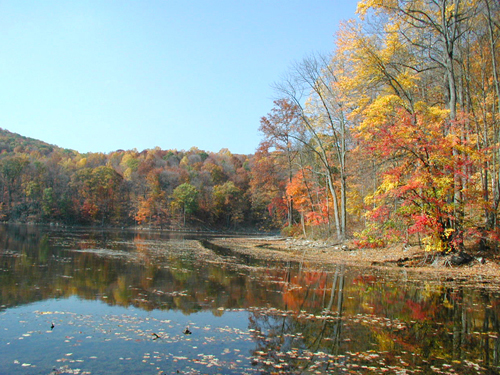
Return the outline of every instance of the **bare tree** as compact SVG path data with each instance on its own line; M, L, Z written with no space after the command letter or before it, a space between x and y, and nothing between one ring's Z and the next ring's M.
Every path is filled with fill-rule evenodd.
M288 74L281 82L274 85L276 90L297 106L303 125L302 132L294 136L305 148L316 155L322 167L321 173L325 176L329 190L333 200L337 239L344 241L346 237L347 173L346 168L347 140L349 135L342 92L339 92L334 64L330 58L318 55L309 57L300 62L293 65ZM340 182L340 208L339 205L339 194L335 185L337 178Z

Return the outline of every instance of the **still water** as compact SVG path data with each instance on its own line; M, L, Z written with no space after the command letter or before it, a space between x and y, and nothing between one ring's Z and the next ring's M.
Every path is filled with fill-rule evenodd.
M441 284L437 282L413 280L401 269L389 273L374 269L348 268L340 265L322 269L306 264L264 262L234 254L230 250L211 247L205 241L211 238L174 233L116 230L74 230L28 226L0 226L0 374L327 374L498 374L500 370L500 293L487 285L482 288Z

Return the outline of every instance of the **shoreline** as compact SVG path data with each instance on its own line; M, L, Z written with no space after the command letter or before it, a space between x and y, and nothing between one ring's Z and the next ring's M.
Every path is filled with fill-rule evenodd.
M394 245L386 248L370 249L349 248L347 250L341 246L320 241L312 241L271 237L265 238L231 237L233 238L212 238L208 241L214 245L257 258L271 260L302 262L313 268L321 268L343 264L350 267L373 268L389 271L399 271L403 270L412 273L417 279L447 282L457 282L461 284L500 289L500 256L480 257L476 255L475 259L467 264L459 266L448 265L446 261L450 256L444 257L424 251L417 246L405 248L401 245Z

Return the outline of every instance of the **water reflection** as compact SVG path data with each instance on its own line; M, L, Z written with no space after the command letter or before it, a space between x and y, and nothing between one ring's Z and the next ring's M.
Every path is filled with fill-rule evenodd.
M213 371L194 353L190 356L177 355L192 369L205 373L239 373L250 370L265 373L368 373L372 372L407 373L498 373L500 367L499 328L500 305L498 292L432 283L403 281L403 274L384 274L375 270L350 269L340 265L322 270L292 263L264 263L248 258L238 257L228 249L206 248L194 237L187 235L113 230L103 231L70 230L56 229L48 230L27 226L0 226L0 303L5 319L15 306L28 306L36 301L50 304L52 300L76 296L83 301L100 301L111 307L132 308L151 313L182 314L192 320L193 328L204 319L206 332L212 333L212 325L231 321L231 316L238 316L237 322L221 331L232 335L230 340L217 336L218 344L211 343L214 357L232 358L234 365ZM201 327L189 338L191 347L200 347L210 340ZM142 334L146 331L141 327L133 338L143 343L151 338ZM151 332L160 333L165 344L166 337L158 324L151 326ZM117 322L113 339L123 337ZM145 318L136 325L153 323ZM13 339L6 336L2 345ZM232 354L227 352L229 341ZM246 356L240 353L246 347Z

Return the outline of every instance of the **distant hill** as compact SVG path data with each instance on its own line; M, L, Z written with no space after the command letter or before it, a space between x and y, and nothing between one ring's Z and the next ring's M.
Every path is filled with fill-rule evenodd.
M136 225L159 228L189 228L199 230L213 230L267 228L274 229L274 221L270 220L267 205L254 205L252 195L259 193L251 187L253 156L232 154L228 149L222 149L218 153L206 152L195 147L186 151L163 150L158 147L139 152L135 149L126 151L120 150L109 153L81 153L17 134L0 128L0 222L59 223L72 225L129 226Z
M39 152L43 155L48 155L55 150L60 150L62 149L54 145L49 144L42 141L20 135L1 128L0 129L0 154L15 152L18 153L31 153L35 151Z

